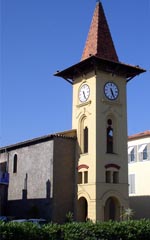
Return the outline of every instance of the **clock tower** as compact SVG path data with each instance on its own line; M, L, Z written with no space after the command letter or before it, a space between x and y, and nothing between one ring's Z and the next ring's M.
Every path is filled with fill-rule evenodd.
M60 72L57 72L55 75L63 78L73 85L72 125L73 129L77 130L76 174L77 201L75 205L76 211L76 220L83 221L90 219L94 221L99 220L120 220L123 210L128 207L128 168L127 145L127 121L126 88L127 82L139 74L145 71L139 67L124 64L119 61L108 26L101 2L97 2L82 57L80 62Z

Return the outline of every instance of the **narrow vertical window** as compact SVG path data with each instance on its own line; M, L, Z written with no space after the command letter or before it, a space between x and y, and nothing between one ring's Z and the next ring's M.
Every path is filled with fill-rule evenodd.
M17 154L14 155L13 164L13 173L17 173Z
M113 183L119 183L119 172L115 171L113 173Z
M88 171L85 171L84 174L84 183L88 183Z
M78 184L82 184L82 172L78 172Z
M83 131L84 131L84 153L87 153L88 151L88 127L86 126Z
M111 183L111 171L106 171L105 174L105 179L106 183Z
M129 174L129 194L135 194L135 174Z
M146 146L143 151L143 160L146 160L147 158L147 146Z
M113 133L112 120L110 119L108 119L107 124L108 124L107 129L107 153L113 153Z
M130 157L131 162L133 162L135 159L135 155L134 148L131 150Z

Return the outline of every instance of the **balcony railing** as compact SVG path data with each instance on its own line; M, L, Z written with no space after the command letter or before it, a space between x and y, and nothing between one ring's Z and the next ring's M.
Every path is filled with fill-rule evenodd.
M4 184L8 185L9 183L9 173L5 172L6 173L1 173L0 176L0 184Z

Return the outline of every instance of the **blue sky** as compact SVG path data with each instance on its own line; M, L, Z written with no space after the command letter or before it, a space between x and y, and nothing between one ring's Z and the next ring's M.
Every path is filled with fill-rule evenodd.
M96 2L95 0L57 0L0 0L0 9L1 13L0 26L1 35L0 40L0 140L0 146L7 145L48 134L71 129L72 105L72 86L62 79L52 76L56 71L64 69L80 61ZM150 0L130 0L122 1L118 0L110 1L102 0L103 7L107 18L113 39L120 61L133 65L139 65L148 71L128 83L127 92L128 114L128 133L129 135L150 129L149 97L150 81L150 15Z

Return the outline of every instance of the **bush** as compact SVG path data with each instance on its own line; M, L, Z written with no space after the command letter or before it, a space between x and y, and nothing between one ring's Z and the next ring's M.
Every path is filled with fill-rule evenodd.
M132 220L128 221L116 222L111 221L107 222L99 222L93 223L89 221L85 223L73 222L62 225L51 223L40 227L32 223L16 223L10 222L8 223L0 222L0 240L135 240L150 240L150 220L143 220L137 221Z

